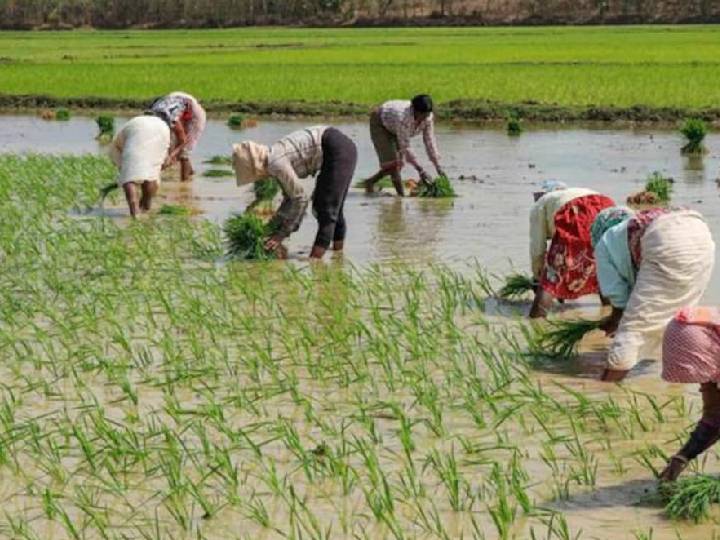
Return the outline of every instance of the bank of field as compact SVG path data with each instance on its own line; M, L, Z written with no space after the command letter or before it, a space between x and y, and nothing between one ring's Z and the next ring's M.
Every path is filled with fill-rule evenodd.
M542 366L527 357L518 321L488 319L482 314L489 286L481 269L467 268L461 274L438 265L413 268L404 265L357 268L340 264L311 266L280 262L254 264L224 261L219 226L183 216L159 216L130 225L81 213L97 199L97 189L114 176L110 162L98 157L66 158L0 155L0 288L0 502L0 537L32 539L427 538L649 538L654 537L710 538L714 525L666 521L656 499L653 472L684 435L698 404L678 393L643 393L626 387L594 387L580 379L543 374ZM704 458L691 466L695 471L715 462Z
M429 91L439 102L488 100L502 104L516 104L527 101L568 107L631 107L712 109L720 102L720 30L712 26L656 27L366 29L253 29L40 33L0 33L0 95L47 95L60 98L99 97L117 99L147 99L181 87L208 102L288 103L300 100L327 105L340 102L366 106L391 98Z

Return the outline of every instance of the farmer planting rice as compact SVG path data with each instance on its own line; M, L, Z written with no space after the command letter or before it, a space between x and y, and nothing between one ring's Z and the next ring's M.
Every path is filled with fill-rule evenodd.
M720 437L720 390L718 386L720 379L720 308L696 307L681 309L668 325L664 333L662 363L662 379L674 383L699 383L703 402L703 415L686 444L672 457L660 477L663 481L674 481L693 459L716 443Z
M160 185L162 169L169 163L168 153L171 142L170 127L162 120L153 116L138 116L127 122L114 138L110 151L111 159L119 169L117 183L124 191L131 216L135 218L141 211L146 212L150 210L153 198L156 194ZM138 188L142 193L138 202Z
M284 239L299 228L305 214L309 199L299 180L318 174L312 200L312 207L319 226L310 257L321 258L332 242L334 251L342 251L347 229L343 209L346 196L354 173L357 160L357 150L355 144L345 135L336 128L325 126L315 126L291 133L268 147L251 141L242 142L233 146L233 165L239 186L272 177L278 180L284 196L281 206L271 220L272 228L277 231L264 243L267 249L276 250Z
M194 97L182 92L174 92L166 96L158 99L150 106L148 113L156 116L165 121L174 133L174 146L170 155L170 163L179 160L181 169L181 181L188 181L194 172L190 160L190 153L195 147L206 126L206 114L204 109Z
M681 209L652 209L634 214L628 209L613 207L602 211L593 223L591 231L597 266L597 275L601 292L612 304L614 310L601 327L610 335L615 335L608 356L608 364L602 380L615 381L623 379L629 370L642 358L658 359L663 329L680 307L697 305L710 280L714 262L715 246L709 229L703 217L696 211Z
M535 202L530 211L530 254L533 277L538 284L530 314L532 318L545 317L554 298L568 300L599 292L590 233L590 228L599 211L614 205L612 199L585 188L568 188L564 183L556 181L546 181L539 192L534 193ZM552 240L548 249L547 240Z
M440 164L434 130L433 102L429 95L417 95L411 101L399 100L388 101L372 111L370 115L370 135L380 163L380 170L374 175L366 180L366 190L372 191L375 183L389 174L398 195L403 196L404 192L401 173L405 160L415 167L422 182L428 183L432 181L430 175L422 168L410 146L410 138L422 133L427 155L435 167L439 176L446 176Z

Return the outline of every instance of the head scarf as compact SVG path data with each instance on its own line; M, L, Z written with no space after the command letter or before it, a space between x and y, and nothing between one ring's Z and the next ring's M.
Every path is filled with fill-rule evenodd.
M623 222L632 217L634 213L631 209L624 206L615 206L604 209L598 213L591 227L591 241L594 248L602 237L610 228Z
M252 141L246 141L241 143L233 145L233 165L236 175L237 186L240 186L257 181L268 176L267 165L269 150L267 146L256 143Z
M545 193L561 190L567 189L567 184L557 180L552 179L543 181L540 188L540 192Z
M182 92L172 92L168 97L175 97L183 99L188 103L192 116L187 134L188 139L186 145L187 150L190 151L194 149L206 126L206 112L195 97L189 94Z

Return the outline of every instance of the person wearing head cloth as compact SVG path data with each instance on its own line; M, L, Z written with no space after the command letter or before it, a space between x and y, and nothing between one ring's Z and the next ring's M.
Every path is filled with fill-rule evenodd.
M613 200L592 190L581 188L569 188L562 182L550 180L543 182L540 191L534 193L535 201L530 211L530 257L533 276L536 283L534 301L529 314L531 318L545 317L554 297L565 301L589 294L597 294L599 290L595 273L595 264L590 236L590 228L599 211L614 205Z
M419 163L410 146L410 139L422 133L426 151L430 160L434 165L439 176L446 176L440 164L440 158L434 133L434 124L433 103L431 97L425 94L416 96L411 100L390 100L372 110L370 116L370 135L380 163L379 171L365 181L366 190L372 192L375 184L384 177L389 175L398 195L403 196L404 192L401 174L405 161L409 162L417 171L422 182L428 183L432 181L430 176Z
M606 381L620 381L642 359L659 359L663 332L667 324L680 307L697 305L710 281L714 263L715 247L710 230L701 214L695 211L683 209L655 208L634 214L628 210L613 208L600 212L591 230L601 294L610 301L613 311L601 326L607 334L614 336L608 353L607 366L601 378Z
M665 329L662 352L662 379L672 383L699 383L703 403L702 416L687 442L677 453L672 456L660 476L660 481L674 481L693 459L716 443L720 437L720 390L717 385L720 381L720 310L716 307L688 307L679 311Z
M135 218L141 212L148 212L151 208L152 200L157 193L161 180L161 171L167 159L171 143L170 127L162 120L153 116L138 116L128 121L115 136L110 146L110 157L119 170L117 185L122 188L125 194L131 216Z
M151 105L146 114L157 116L167 123L173 134L173 147L168 158L168 165L179 159L181 170L181 181L188 181L194 172L190 160L190 154L195 147L206 126L206 112L195 97L183 92L172 92L166 96L156 99Z
M343 250L347 228L343 210L345 199L355 170L357 159L357 149L353 141L335 127L314 126L291 133L268 147L251 141L242 142L233 146L233 165L239 186L270 177L277 178L283 193L282 204L271 220L271 225L277 232L266 241L266 248L276 250L284 239L299 228L304 217L309 200L305 191L300 183L300 179L318 174L312 199L312 208L319 226L310 257L321 258L332 242L334 251Z

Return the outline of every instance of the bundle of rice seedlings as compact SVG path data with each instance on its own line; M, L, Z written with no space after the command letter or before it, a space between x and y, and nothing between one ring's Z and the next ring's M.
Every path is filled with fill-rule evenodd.
M530 339L530 355L538 356L556 359L569 359L576 355L578 345L587 333L600 328L603 320L560 320L548 321L548 325L536 326L534 335Z
M232 164L232 158L228 156L219 155L215 155L208 159L203 162L203 163L212 165L229 166Z
M206 177L213 178L218 178L233 177L235 176L234 172L230 170L220 169L208 169L202 174Z
M420 183L417 190L417 196L427 198L442 198L455 197L456 195L453 187L449 179L445 176L439 176L430 184Z
M249 260L269 260L277 258L277 253L267 250L264 246L265 239L273 233L272 227L257 216L251 213L233 215L225 221L223 228L227 241L227 255L235 258Z
M649 176L645 186L645 191L651 193L655 194L660 202L667 202L670 200L672 192L672 179L664 177L660 172L656 171Z
M109 115L99 115L96 119L96 123L99 130L98 139L108 140L111 139L114 134L115 130L115 120L113 116Z
M256 202L273 200L280 190L279 182L274 178L267 178L258 181L253 184L253 189Z
M720 503L720 479L706 475L699 475L679 480L671 484L663 485L664 497L668 499L665 511L671 519L689 519L698 522L709 517L711 505Z
M232 129L243 129L245 119L243 113L232 113L229 117L227 121L227 125Z
M498 296L505 299L514 299L520 297L529 291L533 290L535 286L535 282L532 276L528 276L520 273L515 273L507 277L503 286L499 291Z
M55 120L60 121L67 121L70 119L71 115L70 111L68 109L64 108L60 108L55 111Z
M686 138L687 142L682 148L682 152L688 154L693 154L698 155L706 152L703 142L708 132L707 126L703 120L696 118L692 119L686 119L680 130L681 134Z
M162 215L183 216L187 216L192 214L191 209L181 205L165 204L159 209L158 213Z
M516 116L510 116L507 123L507 134L510 136L517 136L521 134L523 130L522 124L520 119Z

